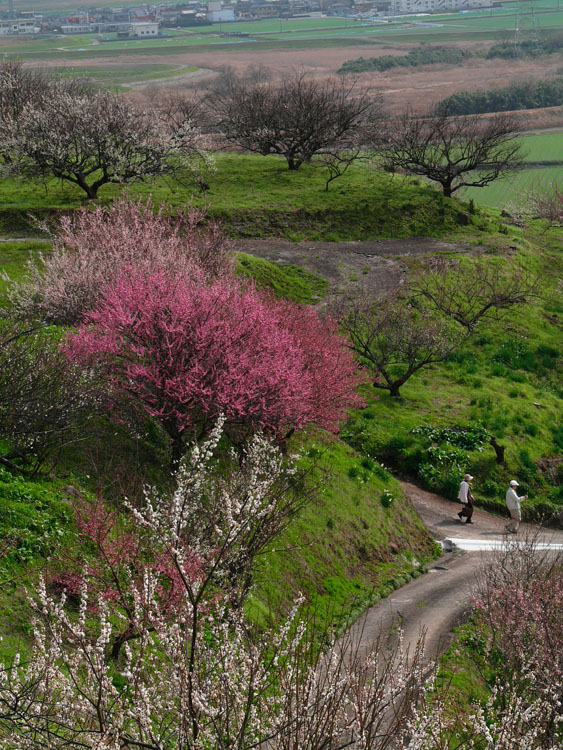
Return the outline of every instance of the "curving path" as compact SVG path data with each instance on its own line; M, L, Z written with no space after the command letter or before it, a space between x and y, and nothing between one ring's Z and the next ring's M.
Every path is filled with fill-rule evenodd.
M452 628L464 621L470 608L471 594L477 572L491 552L486 550L447 553L432 565L428 573L402 587L370 609L350 629L353 636L368 644L382 635L393 635L398 625L402 626L405 644L413 648L421 632L426 633L426 653L431 658L435 658L447 648L453 639ZM473 517L474 525L466 525L455 518L460 506L456 503L421 489L408 482L401 482L403 489L434 538L440 541L453 538L479 540L486 546L492 540L503 541L506 519L477 508ZM549 529L540 531L534 526L522 524L519 536L524 536L528 533L537 534L538 541L549 543L563 544L563 531Z

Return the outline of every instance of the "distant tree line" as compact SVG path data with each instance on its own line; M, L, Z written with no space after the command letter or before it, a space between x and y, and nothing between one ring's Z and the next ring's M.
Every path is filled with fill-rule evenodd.
M346 61L337 72L341 74L374 71L382 72L397 67L416 67L424 65L438 63L458 64L467 58L475 55L472 51L454 47L440 46L430 47L422 46L412 50L406 55L397 56L387 55L370 58L361 57L354 60Z
M528 39L521 41L518 45L513 41L506 40L496 44L492 45L487 54L487 59L498 58L504 58L509 59L519 57L533 57L551 54L563 50L563 32L557 32L538 39Z
M529 81L525 83L513 84L507 87L472 91L461 91L453 94L440 102L438 106L445 107L451 115L479 114L493 112L500 112L558 106L563 105L563 76L550 80Z

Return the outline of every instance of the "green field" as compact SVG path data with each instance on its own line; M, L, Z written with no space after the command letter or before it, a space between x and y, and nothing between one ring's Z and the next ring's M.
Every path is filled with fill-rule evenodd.
M375 44L392 42L445 41L500 38L505 34L514 32L518 12L521 30L525 31L534 25L530 2L508 3L500 8L430 15L391 17L374 21L345 17L282 19L278 18L250 21L225 22L197 29L171 30L163 29L164 37L139 40L103 40L103 35L56 35L35 39L20 37L3 40L3 52L31 59L35 58L104 57L116 53L165 55L216 44L226 49L233 45L250 46L257 49L317 47L336 44L341 45ZM559 6L560 0L543 0L535 9L536 26L539 30L561 28L563 21L563 11ZM245 34L243 38L229 37L225 34Z
M523 138L523 145L526 152L526 160L531 166L518 173L496 181L484 188L467 188L460 191L460 197L467 200L472 199L478 204L493 208L502 208L510 204L517 205L527 193L534 190L548 187L553 184L563 183L563 132L552 132L540 134L532 134Z
M548 187L555 183L560 184L563 180L563 167L551 167L553 168L527 169L508 178L499 180L484 188L467 188L460 192L463 199L472 199L478 204L493 208L503 208L511 204L518 205L529 191Z
M563 165L563 132L547 132L539 134L533 134L525 137L524 142L524 147L527 153L526 158L527 162L540 162L549 163L558 162Z

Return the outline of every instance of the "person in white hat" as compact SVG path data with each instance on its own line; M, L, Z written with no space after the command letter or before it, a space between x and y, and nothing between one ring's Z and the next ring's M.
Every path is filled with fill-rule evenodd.
M473 480L473 476L466 472L460 486L458 494L458 498L463 505L464 506L461 511L457 514L461 522L465 516L466 520L466 524L473 524L472 517L474 509L473 503L474 499L471 492L469 483Z
M506 504L509 510L511 517L510 521L506 524L506 532L516 534L518 530L521 520L521 512L520 503L528 498L527 494L519 497L516 491L516 487L520 484L514 479L509 482L509 487L506 493Z

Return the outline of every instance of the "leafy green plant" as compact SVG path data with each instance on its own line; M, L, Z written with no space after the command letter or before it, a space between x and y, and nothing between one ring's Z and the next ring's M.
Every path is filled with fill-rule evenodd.
M381 496L381 504L386 508L390 507L394 499L394 497L392 493L388 489L384 489Z

